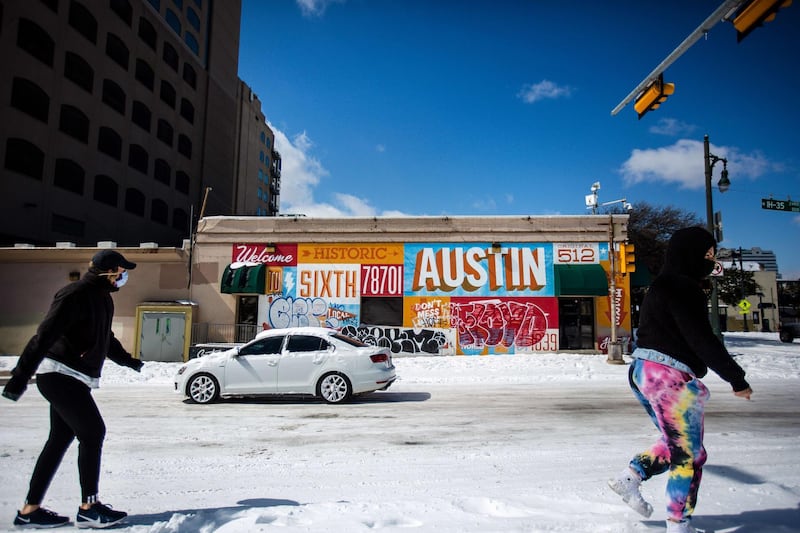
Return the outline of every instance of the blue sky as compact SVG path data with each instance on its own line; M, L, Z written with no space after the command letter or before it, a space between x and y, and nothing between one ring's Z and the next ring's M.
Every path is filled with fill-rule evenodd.
M800 200L800 60L800 6L788 7L737 45L733 24L721 22L665 71L665 81L676 83L675 93L659 108L638 120L631 103L614 117L610 111L723 2L718 0L654 2L412 0L243 0L239 75L257 92L283 158L281 212L322 216L471 215L586 215L585 198L593 182L601 182L600 203L619 199L682 208L705 220L703 136L709 134L712 154L727 158L731 189L723 195L715 188L723 163L714 166L714 210L723 212L724 246L774 250L783 279L800 279L800 213L762 210L761 197Z

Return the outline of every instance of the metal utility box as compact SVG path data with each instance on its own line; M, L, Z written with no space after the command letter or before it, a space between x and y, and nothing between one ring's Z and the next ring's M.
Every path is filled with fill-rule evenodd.
M136 325L137 331L134 349L134 355L143 361L182 362L188 359L192 325L196 304L191 302L159 302L139 304L136 309Z

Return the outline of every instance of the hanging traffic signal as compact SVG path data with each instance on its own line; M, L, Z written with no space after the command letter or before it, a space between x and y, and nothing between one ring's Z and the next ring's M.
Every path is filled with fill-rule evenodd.
M756 28L761 26L765 22L773 21L779 9L791 6L792 0L751 0L743 5L736 13L733 18L733 24L737 32L737 42L740 42Z
M674 93L675 85L672 83L663 83L663 74L660 74L658 78L645 88L636 99L634 103L634 108L640 120L647 112L658 108L668 97Z
M621 243L619 246L620 272L624 274L632 272L635 272L635 248L633 243Z

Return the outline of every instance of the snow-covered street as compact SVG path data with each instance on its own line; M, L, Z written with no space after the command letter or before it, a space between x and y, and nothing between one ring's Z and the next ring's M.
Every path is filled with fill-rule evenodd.
M314 399L233 400L205 406L189 404L173 392L172 379L178 363L148 363L140 375L107 361L101 388L94 393L108 426L101 480L102 500L130 513L127 525L116 530L141 533L293 531L580 532L664 531L664 476L644 484L644 493L657 510L651 519L641 519L607 488L605 482L657 436L655 430L627 387L627 366L608 365L604 355L550 354L476 357L395 357L399 381L387 391L370 394L345 405L329 405ZM800 474L796 468L800 446L800 342L780 344L775 333L726 334L726 345L745 369L755 392L751 403L733 396L728 385L712 374L703 379L713 393L706 414L706 444L709 454L694 523L703 532L800 532ZM28 478L47 433L47 404L32 385L19 402L0 402L0 470L0 531L13 531L12 521L26 494ZM79 498L74 444L50 489L45 506L74 518ZM0 358L0 369L10 369L15 358Z

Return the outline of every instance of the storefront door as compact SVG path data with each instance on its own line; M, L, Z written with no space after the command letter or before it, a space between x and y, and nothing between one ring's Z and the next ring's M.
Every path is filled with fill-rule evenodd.
M559 347L560 351L573 350L589 350L594 349L594 299L590 298L559 298L559 313L560 335Z

